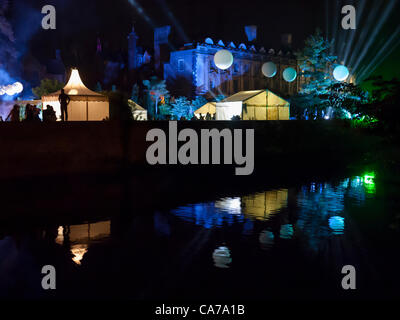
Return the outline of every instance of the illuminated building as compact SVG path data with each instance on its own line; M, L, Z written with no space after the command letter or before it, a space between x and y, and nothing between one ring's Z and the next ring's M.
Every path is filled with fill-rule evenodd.
M174 95L193 96L204 95L213 97L221 94L228 96L240 91L255 90L267 88L283 96L293 95L299 91L302 77L297 77L295 81L289 83L283 79L283 71L290 67L296 70L300 74L299 68L295 57L290 49L291 41L291 35L287 35L282 39L286 49L276 51L272 49L267 50L263 47L256 47L250 39L254 40L256 32L253 25L251 31L245 29L250 44L230 42L226 44L221 40L214 42L211 38L207 38L203 41L188 43L178 50L171 52L169 61L164 64L164 78ZM221 50L228 50L232 53L234 61L231 67L226 70L219 70L214 64L214 55ZM276 65L277 71L275 76L270 78L265 77L262 72L262 65L270 60Z

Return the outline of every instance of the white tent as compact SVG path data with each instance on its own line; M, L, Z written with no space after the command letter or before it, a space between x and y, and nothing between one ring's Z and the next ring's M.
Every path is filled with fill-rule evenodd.
M134 120L140 121L144 121L148 120L148 115L147 110L142 107L132 100L130 98L128 101L128 105L130 106L132 114Z
M231 96L216 104L216 120L231 120L233 116L238 116L243 120L289 120L290 103L272 92L268 90L253 90L251 91L241 91Z
M194 110L194 114L197 118L201 118L199 117L202 116L205 118L208 112L212 117L216 112L216 102L208 102L195 111Z
M68 121L100 121L109 118L109 102L108 97L88 89L83 83L80 77L77 69L73 69L69 80L64 89L65 93L69 96L71 100L68 106ZM56 112L57 117L60 118L61 114L60 104L58 100L61 90L42 97L43 106L51 105Z

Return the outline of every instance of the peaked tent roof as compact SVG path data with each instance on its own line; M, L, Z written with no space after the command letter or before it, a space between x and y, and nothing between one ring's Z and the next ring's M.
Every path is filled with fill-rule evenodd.
M72 101L108 101L108 97L93 91L87 88L83 83L80 77L79 73L77 69L72 69L71 75L67 84L64 86L64 90L67 95L69 95ZM51 101L58 100L58 96L61 94L61 90L57 91L48 95L42 96L42 101Z
M228 97L222 101L220 102L232 102L245 101L261 93L265 92L265 90L252 90L250 91L241 91L237 93L232 95L233 96Z
M215 114L216 112L216 102L208 102L195 111L193 112L196 114L206 114L208 111L211 114Z

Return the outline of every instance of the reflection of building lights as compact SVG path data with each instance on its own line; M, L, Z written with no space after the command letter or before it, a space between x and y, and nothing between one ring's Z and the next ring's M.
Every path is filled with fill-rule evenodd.
M332 233L335 234L343 234L344 232L344 218L339 216L333 216L329 218L329 226L332 230Z
M82 260L84 255L87 251L88 245L84 244L79 244L71 246L71 252L74 256L72 259L76 264L81 265L81 260Z
M285 239L291 239L293 236L294 230L292 225L290 224L285 224L287 225L282 225L280 229L280 238Z
M235 197L237 198L224 198L220 200L215 202L215 207L220 209L225 210L232 214L241 214L241 201L240 197Z
M224 246L220 246L214 250L213 255L214 265L219 268L229 268L228 263L229 265L232 261L230 254L230 250L226 247Z
M64 236L63 231L64 233L64 228L61 226L59 226L58 229L58 233L55 241L56 241L57 244L63 244L64 240Z
M271 247L273 245L274 241L274 234L270 231L265 230L267 231L261 231L259 238L260 243L267 248Z

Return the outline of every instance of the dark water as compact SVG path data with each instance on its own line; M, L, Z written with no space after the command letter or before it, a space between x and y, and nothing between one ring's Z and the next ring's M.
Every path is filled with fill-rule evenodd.
M262 192L183 206L166 212L143 212L128 216L114 216L109 220L88 222L75 225L57 225L31 228L25 227L7 232L0 241L0 296L4 298L126 298L143 300L168 299L194 300L199 299L234 299L240 301L274 299L320 299L397 298L400 281L399 245L400 205L397 197L399 188L380 181L376 172L360 172L360 175L324 182L314 182L289 188L270 189ZM54 265L57 273L57 290L45 292L41 287L41 268L45 265ZM356 271L356 290L342 290L341 283L344 276L341 272L343 265L353 265Z

